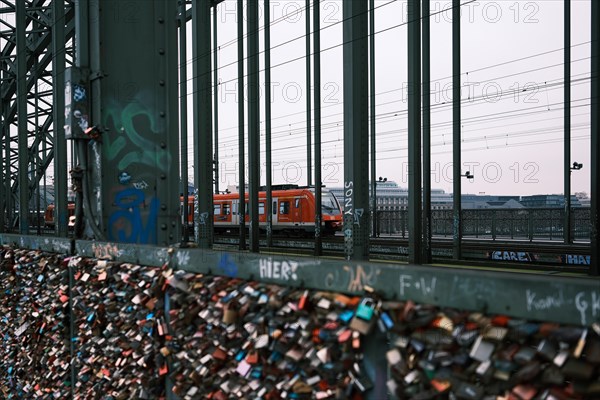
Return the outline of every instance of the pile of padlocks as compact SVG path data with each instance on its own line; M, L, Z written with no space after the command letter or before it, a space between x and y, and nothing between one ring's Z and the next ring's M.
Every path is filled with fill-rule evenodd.
M60 256L34 251L0 248L0 336L1 340L0 359L0 398L68 398L70 391L70 349L68 341L69 316L68 301L68 277Z
M73 339L78 352L75 361L76 381L75 398L83 399L94 398L99 392L111 399L155 399L165 394L165 376L168 370L166 355L160 352L164 336L162 330L164 310L163 293L165 280L158 268L88 259L74 258L68 262L73 269L73 310L77 336Z
M79 257L65 259L52 254L4 248L1 252L0 394L1 398L68 398L72 388L76 399L268 399L364 399L387 392L388 398L426 400L431 399L531 400L600 399L600 325L596 322L585 327L564 326L416 304L410 301L389 302L367 286L363 297L316 291L200 274ZM71 389L69 346L74 344L74 384ZM70 339L69 318L73 316L75 333ZM69 299L69 269L72 275L72 299ZM382 364L372 368L375 359Z
M175 359L175 392L184 399L205 398L221 399L238 398L302 399L375 398L372 394L377 389L364 364L374 354L363 354L363 345L376 336L383 339L376 345L387 361L386 388L389 398L422 400L437 399L532 400L600 399L600 324L595 323L586 328L534 322L499 315L493 316L404 302L387 302L369 287L362 298L191 274L177 274L169 278L173 340L168 345Z
M364 392L373 387L362 365L360 334L350 328L358 299L330 293L291 289L278 286L218 277L181 273L177 273L169 277L170 329L172 338L166 345L173 358L172 375L174 382L173 392L183 399L210 398L220 400L235 398L287 399L305 399L350 398L353 392ZM374 309L358 305L368 315Z

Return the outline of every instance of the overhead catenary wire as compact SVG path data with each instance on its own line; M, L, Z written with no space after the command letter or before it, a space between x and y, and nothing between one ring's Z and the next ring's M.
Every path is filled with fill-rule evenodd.
M289 135L299 134L304 133L304 126L302 125L297 128L292 129L289 125L274 127L282 129L272 131L272 137L275 141L283 138L287 139ZM381 119L391 117L395 119L400 117L404 117L406 113L406 109L403 109L379 114L375 117L381 124ZM432 106L432 113L440 113L451 107L451 104L447 103L441 103L436 105ZM343 120L337 120L328 123L324 123L322 127L323 131L338 127L342 124ZM465 99L461 102L470 106L478 105L473 103L486 100L485 96L481 96L477 98ZM467 119L463 119L463 122L468 123L474 119L472 118L484 118L488 121L492 114L487 114L481 117L474 117ZM573 86L586 83L589 79L581 78L581 79L572 80ZM557 82L554 84L550 84L546 86L557 86L552 89L560 89L563 82ZM232 141L226 140L222 142L224 146L230 145ZM508 95L512 95L520 91L516 89L506 94ZM436 126L442 126L438 123L433 125L432 128ZM401 101L402 100L395 100L389 104ZM563 103L556 103L552 105L555 106ZM451 120L445 124L451 125ZM340 113L333 115L342 115Z

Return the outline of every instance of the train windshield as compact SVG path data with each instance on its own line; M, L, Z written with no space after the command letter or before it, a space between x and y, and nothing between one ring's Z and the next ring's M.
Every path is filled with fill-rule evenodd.
M335 196L330 192L325 192L322 196L322 214L340 214L340 207L338 202Z

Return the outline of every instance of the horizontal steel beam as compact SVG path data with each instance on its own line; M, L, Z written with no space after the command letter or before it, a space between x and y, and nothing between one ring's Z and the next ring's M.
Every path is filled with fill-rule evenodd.
M290 286L360 295L368 285L384 294L386 298L397 300L412 300L416 302L492 314L502 314L517 318L587 326L600 321L600 279L588 277L584 278L455 268L321 259L313 257L270 255L195 249L185 249L114 243L2 234L0 238L0 244L64 253L71 253L80 256L93 257L153 266L162 266L166 264L175 269L191 272L225 276Z
M72 255L74 251L74 240L66 238L45 237L35 236L25 236L14 234L0 234L0 245L13 245L22 248L45 251L63 254Z
M186 11L186 22L191 20L192 18L192 12L191 8L187 10ZM219 4L225 1L226 0L211 0L211 4L210 5L211 7L215 7Z

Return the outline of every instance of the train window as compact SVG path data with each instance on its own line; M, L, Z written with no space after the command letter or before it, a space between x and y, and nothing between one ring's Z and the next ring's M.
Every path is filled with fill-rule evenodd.
M299 199L295 199L295 208L300 208L300 199L298 198Z
M325 214L335 214L339 213L339 204L334 196L331 192L328 192L323 194L322 201L322 212Z
M289 214L290 202L288 201L281 201L280 204L279 209L279 213L283 215L288 214Z
M259 202L258 207L259 205L259 215L264 215L265 213L265 203L263 202Z
M277 213L277 202L275 201L273 201L272 211L275 216Z
M221 204L214 204L214 215L220 215L221 213Z
M231 205L229 204L224 204L223 207L223 214L226 215L230 215L231 213Z

